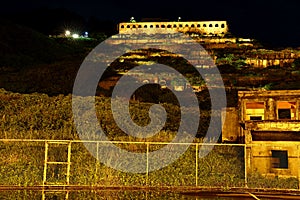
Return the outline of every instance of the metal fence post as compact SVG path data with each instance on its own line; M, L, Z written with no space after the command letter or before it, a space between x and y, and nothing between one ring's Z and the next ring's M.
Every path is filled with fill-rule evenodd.
M97 141L96 144L96 149L97 147L96 152L96 162L95 177L95 183L93 184L97 185L98 177L98 173L99 163L99 159L98 161L99 157L99 141Z
M47 176L47 169L48 155L48 143L49 142L45 141L45 153L44 164L43 179L43 185L44 187L46 182Z
M147 150L146 155L146 184L148 187L149 181L149 147L150 143L148 141L146 144L147 147L145 148L147 148L146 152Z
M297 145L297 162L298 164L297 169L298 183L298 190L300 190L300 179L299 166L299 145Z
M67 164L68 162L67 167L67 185L69 185L70 181L70 177L71 163L71 146L72 142L70 139L68 146L68 156L67 161L68 159Z
M198 160L199 154L198 156L199 151L198 153L199 149L199 145L200 144L196 143L196 148L195 152L196 150L195 155L196 155L195 160L195 169L196 167L195 171L195 175L196 181L195 179L196 186L197 188L198 184Z

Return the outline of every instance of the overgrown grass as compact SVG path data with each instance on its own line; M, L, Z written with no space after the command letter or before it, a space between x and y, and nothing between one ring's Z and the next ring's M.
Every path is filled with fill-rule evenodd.
M169 199L177 200L181 199L184 200L187 198L186 196L176 193L168 191L152 191L130 190L89 190L91 191L85 190L74 190L70 191L44 191L44 199L66 199L67 194L69 199L89 199L100 200L104 199L108 200L125 199L150 199L171 200ZM0 191L0 199L6 199L4 200L11 199L17 200L30 199L43 199L43 191L29 190L15 190L13 191Z
M21 138L32 139L36 138L41 139L79 139L73 122L72 103L72 95L67 95L49 96L45 94L34 93L32 94L23 94L8 92L2 89L0 92L0 115L1 119L0 126L1 138ZM126 135L117 125L114 121L110 105L110 98L104 97L96 97L96 109L99 122L108 137L113 140L124 140ZM151 141L161 141L165 139L169 140L177 131L180 121L180 108L171 104L163 104L163 105L168 113L166 124L160 133L155 138L151 138ZM130 110L131 116L134 122L142 126L146 125L149 121L149 107L154 104L135 102L130 103ZM206 110L201 110L201 122L198 130L198 134L201 135L207 131L208 123L202 123L210 119L210 111ZM82 101L82 105L86 104L84 98ZM126 138L130 140L136 140L136 138ZM86 115L91 114L87 110Z
M299 185L299 182L297 178L289 177L291 178L280 178L276 176L273 178L261 175L261 174L257 172L252 172L254 173L250 173L248 177L248 186L252 188L262 188L281 189L298 189Z
M215 146L209 154L202 158L198 158L195 143L199 144L200 153L207 151L201 147L201 138L194 139L194 144L188 147L186 152L173 162L156 171L150 171L148 175L144 173L128 173L115 170L113 164L119 163L111 160L112 167L107 166L93 156L81 142L72 142L70 184L75 185L128 186L195 186L197 181L198 186L235 187L243 187L245 182L244 161L243 147L223 146ZM73 122L71 102L71 95L60 95L50 97L44 94L21 94L8 92L2 89L0 93L0 125L1 139L36 139L59 140L80 140L76 132ZM41 185L43 180L44 160L45 142L0 142L0 185ZM174 139L178 125L171 123L180 120L179 107L165 104L170 119L160 133L149 139L140 139L126 135L117 127L110 110L110 99L105 97L97 97L96 106L97 116L109 139L113 141L150 142L149 153L162 148L164 144L151 144L151 142L169 142ZM282 188L297 188L298 182L294 179L281 179L277 178L270 180L255 174L248 177L248 183L249 187ZM134 102L130 106L130 111L134 113L133 120L143 126L147 118L150 104ZM55 183L66 181L66 166L60 165L48 165L47 180ZM67 147L49 145L49 161L67 161ZM118 144L118 146L130 152L147 153L147 143L139 144ZM126 157L122 157L124 167L137 168ZM149 170L165 161L162 156L157 163L149 161ZM99 153L106 153L108 158L113 157L108 150ZM146 169L146 156L142 162ZM201 114L209 116L210 112L205 112ZM205 129L205 125L201 125L199 129ZM91 149L96 149L96 142Z

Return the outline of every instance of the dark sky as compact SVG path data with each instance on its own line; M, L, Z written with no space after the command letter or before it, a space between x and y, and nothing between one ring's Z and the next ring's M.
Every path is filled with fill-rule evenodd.
M142 1L132 0L128 1L112 0L108 1L98 0L71 0L31 0L27 1L19 0L10 0L5 2L6 6L1 6L0 13L14 13L22 11L29 11L35 8L45 7L52 8L66 8L79 14L87 18L91 16L95 16L100 19L107 20L112 20L116 23L126 21L133 15L138 21L144 18L161 18L175 20L180 16L184 21L195 20L227 20L229 25L230 31L237 36L246 37L251 37L262 41L262 42L282 45L287 46L300 46L300 1L282 0L254 0L250 1L238 0L223 1L217 0L209 0L205 1L201 0L171 1L156 0L148 1Z

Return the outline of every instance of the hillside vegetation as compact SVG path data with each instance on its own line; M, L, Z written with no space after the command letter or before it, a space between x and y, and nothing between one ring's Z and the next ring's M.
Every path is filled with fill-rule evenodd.
M74 52L71 48L66 45L62 45L44 35L29 28L9 22L0 18L0 67L8 67L23 68L32 65L43 63L49 63L56 62L60 60L65 59L69 56Z
M62 39L53 39L27 28L1 20L0 33L0 89L0 129L1 139L38 139L61 140L79 140L73 120L71 92L76 74L84 58L99 41L86 41ZM126 186L140 185L165 186L191 186L195 184L195 171L198 171L198 184L202 186L234 187L242 187L244 183L244 170L243 149L238 147L216 147L207 157L200 159L198 169L195 168L196 146L191 146L185 154L177 161L165 168L152 173L146 181L146 174L132 174L116 171L98 162L85 148L82 143L72 144L72 155L71 184L85 185ZM114 120L110 106L110 97L96 96L96 110L99 123L111 141L159 141L169 142L175 137L180 123L180 109L170 91L163 91L158 88L145 88L136 92L136 101L131 101L130 108L131 118L137 124L143 126L149 123L149 107L155 103L161 103L168 113L166 123L162 130L153 137L145 139L130 137L119 128ZM42 181L44 154L44 142L37 144L5 141L0 143L1 160L0 165L0 185L41 185ZM244 63L239 61L237 65L230 63L226 65L218 66L224 79L228 94L227 98L228 106L235 106L237 101L237 88L242 87L266 89L279 89L286 88L287 84L294 89L300 88L296 81L300 78L299 64L289 68L257 69L240 65ZM201 113L201 117L195 142L200 142L207 131L211 115L209 94L207 90L197 93ZM266 187L297 188L298 184L297 180L269 179L258 174L248 176L249 187ZM49 178L55 182L64 177L65 169L50 168ZM124 149L135 152L145 152L147 146L127 144L122 144ZM180 62L172 60L174 67L178 67L192 78L192 71L187 71L186 65ZM123 61L122 65L113 63L120 67L133 67L132 63ZM53 151L54 158L61 159L60 151ZM170 60L163 58L156 59L162 63L169 64ZM105 94L110 94L112 88L108 87L108 91L101 91ZM154 145L150 151L155 151L159 146ZM285 83L285 79L294 82L294 84ZM86 110L86 114L90 114L90 110ZM129 161L127 167L132 167ZM195 84L200 80L196 79Z
M26 139L30 138L41 139L79 139L76 132L73 121L72 104L72 95L67 95L49 96L45 94L34 93L32 94L23 94L8 92L1 88L0 95L0 118L2 119L0 123L1 138L21 138ZM110 102L110 98L106 97L96 97L96 107L98 120L106 134L113 140L117 140L121 138L125 139L126 134L119 128L115 122L111 111ZM152 139L161 141L172 138L177 132L180 121L180 108L175 105L164 103L163 105L168 114L166 123L160 135ZM152 103L144 103L132 101L130 105L130 111L133 121L141 126L146 126L149 122L149 109ZM210 114L210 110L201 110L201 121L198 132L199 136L205 135L207 128L209 124L202 122L209 120ZM89 109L85 112L89 114Z
M15 24L6 20L0 19L0 87L12 91L24 93L30 93L35 92L46 93L52 95L71 93L73 83L81 63L90 50L97 45L101 41L95 40L75 40L64 38L59 39L51 38L29 28Z

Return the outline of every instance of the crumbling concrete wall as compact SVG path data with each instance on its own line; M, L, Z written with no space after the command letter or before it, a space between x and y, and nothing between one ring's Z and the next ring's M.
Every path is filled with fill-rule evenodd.
M264 109L265 111L264 116L264 120L278 120L278 115L279 115L277 105L278 102L294 102L295 104L296 109L295 113L294 120L300 120L300 90L282 90L266 91L263 90L259 91L240 91L238 92L239 102L238 106L241 110L240 109L241 115L241 119L239 120L245 121L246 119L246 109L247 111L246 104L249 102L263 102L264 104Z
M240 114L239 120L242 127L242 134L245 135L245 143L247 146L247 173L256 172L269 176L294 177L299 177L299 169L298 165L299 161L300 135L300 90L278 90L276 91L239 91L238 93L239 101L238 106ZM257 108L261 109L261 105L263 105L263 118L259 119L256 116L251 120L248 115L247 108L254 109L257 102ZM281 109L290 110L289 114L289 118L281 119L279 110ZM285 155L284 159L274 156L274 152L283 152Z
M290 177L298 177L299 165L299 152L298 148L300 144L300 142L274 142L258 141L253 143L251 147L250 155L249 156L250 162L248 162L248 172L258 172L262 174L267 176ZM288 157L287 164L287 168L274 167L274 163L276 163L275 157L272 157L272 151L286 151Z
M233 107L227 107L229 108L224 108L222 111L222 125L223 123L222 130L222 141L225 142L235 142L242 141L243 137L239 134L240 132L239 128L240 129L238 112L237 108Z
M296 58L300 57L299 53L295 52L291 50L274 51L270 50L266 50L258 49L260 50L255 50L249 54L247 55L246 64L256 67L264 68L270 66L274 66L278 65L282 67L292 64Z

